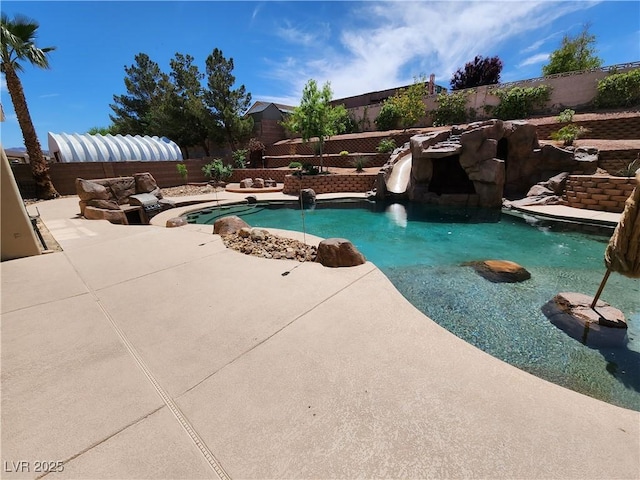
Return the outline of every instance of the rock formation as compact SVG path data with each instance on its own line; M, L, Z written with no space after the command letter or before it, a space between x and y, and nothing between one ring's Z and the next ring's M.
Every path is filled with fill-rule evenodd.
M531 278L531 274L525 268L514 262L505 260L486 260L484 261L476 261L464 263L463 266L471 266L479 275L488 280L495 283L512 283L525 281Z
M456 126L411 137L409 145L395 151L389 161L381 170L381 180L377 181L378 197L385 196L384 182L389 176L395 162L409 148L412 155L411 173L406 195L412 201L450 205L452 204L488 207L500 207L504 196L522 196L535 184L563 172L570 172L574 174L590 174L595 172L597 167L597 150L590 148L565 149L550 145L540 146L535 126L524 121L504 121L495 119L462 126Z

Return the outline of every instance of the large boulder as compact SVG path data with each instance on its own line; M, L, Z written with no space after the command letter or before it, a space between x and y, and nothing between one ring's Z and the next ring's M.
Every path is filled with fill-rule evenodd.
M588 346L597 347L623 346L627 341L627 323L623 313L602 300L598 300L594 308L590 308L594 298L584 294L571 292L563 292L556 295L542 307L542 311L553 324L573 338Z
M359 252L351 242L345 239L335 238L332 238L321 241L318 247L316 261L327 267L349 267L364 264L366 260L363 254Z
M525 268L514 262L505 260L485 260L483 261L476 261L464 263L463 265L473 267L478 274L489 281L496 283L512 283L525 281L532 276Z
M107 184L111 190L118 204L127 204L130 196L136 194L136 185L134 177L119 177L117 178L101 179L97 181L102 184Z
M76 190L77 194L82 201L97 200L110 200L110 192L106 187L98 183L78 178L75 181Z
M154 178L148 171L143 173L138 173L134 174L135 188L136 193L150 193L154 195L159 199L161 199L162 195L161 191Z
M250 226L243 220L239 217L234 215L225 217L219 219L214 222L214 226L213 233L218 234L222 236L235 233L242 228Z

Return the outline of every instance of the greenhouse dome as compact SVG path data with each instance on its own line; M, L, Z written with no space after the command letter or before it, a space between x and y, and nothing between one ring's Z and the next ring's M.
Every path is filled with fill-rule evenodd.
M171 161L182 160L182 154L178 145L166 137L131 135L112 135L68 134L64 133L56 134L49 131L48 138L49 154L59 162L107 162L130 161Z

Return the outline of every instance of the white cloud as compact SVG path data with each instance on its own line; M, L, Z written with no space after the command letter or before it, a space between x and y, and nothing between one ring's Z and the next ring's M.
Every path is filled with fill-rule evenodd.
M518 64L518 67L524 67L526 66L539 64L548 60L551 54L547 53L541 53L529 57L524 60Z
M553 2L539 0L523 2L490 2L480 1L349 3L342 22L332 24L331 29L338 32L332 36L308 34L307 30L317 32L317 28L304 30L287 26L278 30L278 35L291 44L292 55L285 60L271 59L272 69L270 74L289 86L291 92L290 97L299 96L306 81L313 77L321 85L330 80L335 99L366 92L382 90L412 83L415 76L435 74L437 83L447 85L454 72L477 55L492 56L500 47L525 35L535 36L535 32L567 14L593 6L593 2L582 1L574 2L567 1ZM528 51L534 51L549 37L532 43Z
M51 98L60 96L60 94L58 93L52 93L48 94L44 94L39 96L38 98L44 99L47 98Z

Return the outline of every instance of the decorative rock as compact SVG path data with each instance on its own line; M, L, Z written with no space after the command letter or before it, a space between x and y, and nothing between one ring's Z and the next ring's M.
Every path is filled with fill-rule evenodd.
M573 338L588 346L599 347L621 346L627 342L627 323L623 313L602 300L596 303L595 308L590 308L594 298L580 293L564 292L556 295L542 307L542 311L552 323Z
M267 187L276 187L277 185L276 181L272 179L269 178L264 180L264 186Z
M243 238L249 238L251 235L251 227L241 227L237 232L238 235Z
M121 209L115 210L110 210L89 206L84 207L84 218L91 220L106 220L110 222L110 223L128 225L128 221L125 213Z
M268 232L265 230L256 228L252 228L250 232L250 237L252 241L263 241L267 238Z
M179 227L189 224L188 223L184 217L175 217L168 219L166 222L166 228L170 228Z
M265 186L265 184L264 179L260 178L257 178L253 179L253 188L264 188Z
M304 205L312 205L316 203L316 194L314 190L310 188L305 188L307 189L302 189L300 193L300 197L303 204Z
M79 178L77 178L75 182L77 194L81 200L85 201L94 200L92 199L101 200L109 200L110 197L109 192L106 187L97 183L86 180Z
M257 202L257 197L254 195L250 195L246 197L245 196L245 201L246 200L248 204L256 204Z
M108 182L110 188L119 204L123 204L128 203L130 196L136 194L135 181L133 177L119 177L117 178L101 179L100 182Z
M86 201L86 205L92 207L110 210L118 210L121 208L116 201L110 200L94 199Z
M542 185L538 184L535 185L531 187L526 195L527 197L532 196L545 196L549 195L549 196L554 194L554 192L548 188Z
M487 260L483 261L464 262L463 266L472 266L478 274L489 281L496 283L508 283L521 282L530 278L531 274L524 268L517 263L505 260Z
M138 193L150 193L154 194L158 199L162 198L162 194L153 176L148 172L142 173L137 173L133 175L135 183L135 191Z
M215 221L214 226L213 233L218 234L222 236L235 233L240 229L244 227L250 227L247 223L239 217L234 215L221 218Z
M366 262L365 256L361 254L351 242L345 239L335 238L330 238L320 242L318 249L316 261L327 267L347 267L360 265Z
M242 188L251 188L253 185L253 180L250 178L246 178L242 180L241 180L239 185L241 189Z
M161 198L158 203L162 205L162 209L165 210L176 207L176 202L170 199Z

